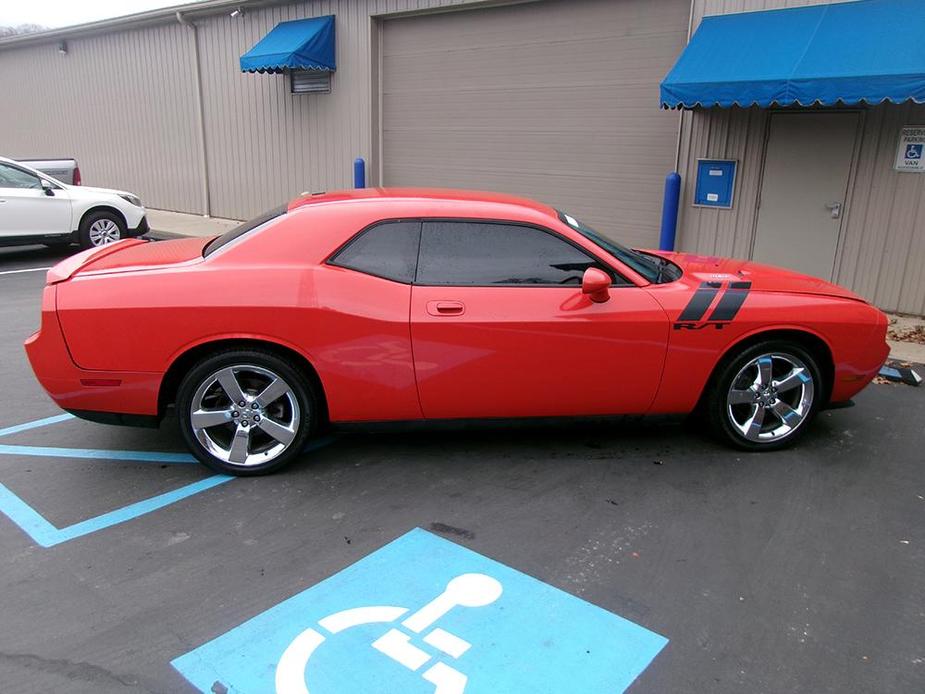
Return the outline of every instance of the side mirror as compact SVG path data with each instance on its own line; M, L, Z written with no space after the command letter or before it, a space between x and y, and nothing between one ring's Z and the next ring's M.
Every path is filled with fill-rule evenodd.
M44 179L40 179L42 189L43 189L46 196L55 196L54 189L51 183Z
M610 299L609 290L612 283L612 279L608 274L597 268L590 267L583 273L582 284L582 293L589 296L592 302L599 303L604 303Z

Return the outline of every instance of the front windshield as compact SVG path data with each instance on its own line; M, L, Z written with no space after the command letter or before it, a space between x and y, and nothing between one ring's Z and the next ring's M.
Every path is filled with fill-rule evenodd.
M604 237L594 230L566 213L559 211L559 216L562 221L599 246L622 262L650 282L657 283L663 281L662 263L668 262L626 247L616 242Z

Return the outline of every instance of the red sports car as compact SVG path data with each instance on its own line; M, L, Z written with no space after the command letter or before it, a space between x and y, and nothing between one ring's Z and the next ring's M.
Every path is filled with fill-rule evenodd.
M155 425L174 404L183 436L198 460L221 472L244 475L267 473L289 463L323 427L360 422L701 412L719 436L745 450L772 450L794 442L820 408L845 403L872 380L888 354L885 315L851 292L819 279L745 261L676 253L632 250L600 235L567 214L540 203L499 194L449 191L370 189L306 196L218 237L157 242L126 240L73 255L50 270L43 296L41 329L25 342L37 378L60 407L95 422Z

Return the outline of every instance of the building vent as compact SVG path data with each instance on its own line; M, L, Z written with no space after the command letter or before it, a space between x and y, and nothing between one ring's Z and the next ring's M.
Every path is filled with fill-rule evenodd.
M327 93L331 91L331 72L327 71L294 69L290 71L290 79L291 93Z

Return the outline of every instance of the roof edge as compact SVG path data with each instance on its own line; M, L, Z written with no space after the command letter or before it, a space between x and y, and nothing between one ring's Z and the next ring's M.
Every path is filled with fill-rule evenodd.
M114 30L128 30L144 26L177 22L178 13L184 17L191 18L221 13L226 10L241 7L267 6L288 3L293 0L201 0L197 2L192 2L75 25L13 36L0 39L0 50L76 37L88 36Z

